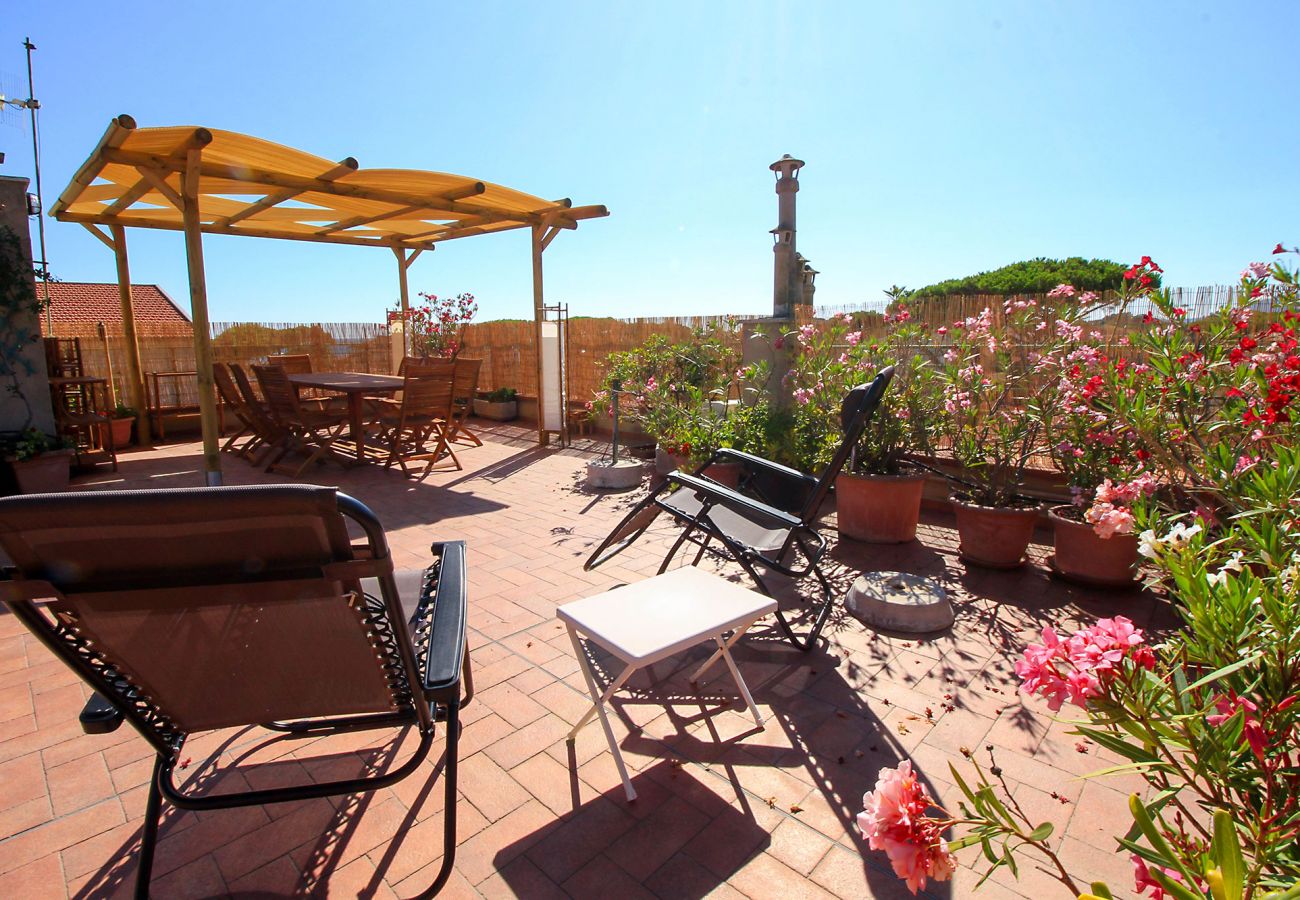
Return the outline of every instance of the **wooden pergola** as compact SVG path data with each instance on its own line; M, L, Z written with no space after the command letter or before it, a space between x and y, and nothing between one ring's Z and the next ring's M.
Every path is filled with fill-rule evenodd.
M351 156L337 163L281 145L239 133L189 126L138 128L129 115L115 117L100 141L50 211L60 221L80 223L112 250L116 257L125 341L128 391L144 442L149 440L142 373L132 305L125 228L134 227L182 231L185 236L207 484L221 484L217 419L202 243L204 233L389 248L396 256L403 321L409 305L407 273L414 260L443 241L522 228L530 228L539 395L539 442L547 437L541 428L542 390L541 331L544 305L542 254L562 229L576 229L578 221L609 215L604 205L574 207L568 199L552 201L463 176L421 170L361 169Z

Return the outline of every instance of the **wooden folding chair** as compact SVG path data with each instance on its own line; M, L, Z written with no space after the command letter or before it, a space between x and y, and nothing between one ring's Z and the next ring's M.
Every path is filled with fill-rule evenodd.
M455 470L461 470L461 465L449 443L453 403L454 378L441 366L426 366L413 364L406 367L400 404L382 410L376 423L389 450L384 465L386 469L397 463L406 476L412 475L407 463L424 462L424 467L416 478L422 481L442 458L449 458Z
M303 453L307 459L291 474L297 478L313 463L327 459L333 460L346 468L353 463L333 450L333 446L349 427L347 411L327 408L315 408L300 400L284 369L278 366L261 366L253 365L253 369L272 417L286 432L287 450Z

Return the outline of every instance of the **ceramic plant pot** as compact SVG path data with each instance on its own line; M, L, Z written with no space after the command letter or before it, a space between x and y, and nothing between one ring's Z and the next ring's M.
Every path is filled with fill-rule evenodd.
M26 460L10 462L20 491L24 494L63 492L69 487L70 478L71 451L58 450L44 453Z
M835 482L838 531L841 536L871 543L902 543L915 540L925 480L924 475L865 475L841 473Z
M1136 581L1139 538L1134 534L1117 534L1107 538L1099 537L1090 524L1073 520L1067 514L1073 507L1061 506L1049 510L1049 518L1054 527L1054 555L1050 563L1053 570L1064 579L1088 585L1108 587L1129 587Z
M493 402L476 398L473 402L473 413L478 417L497 421L509 421L517 418L517 401Z
M1010 569L1022 565L1039 516L1039 507L1019 508L984 507L953 496L952 501L960 540L959 555L968 563L989 568Z

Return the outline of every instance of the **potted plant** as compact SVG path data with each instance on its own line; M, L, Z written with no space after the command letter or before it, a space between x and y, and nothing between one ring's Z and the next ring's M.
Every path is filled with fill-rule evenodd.
M112 446L117 450L131 445L132 430L137 414L135 409L119 402L110 417L110 423L100 426L105 435L101 439L104 444L108 444L107 436L111 435Z
M1038 520L1040 502L1023 494L1024 473L1033 455L1041 448L1042 421L1047 414L1042 408L1035 347L1043 346L1039 334L1049 326L1035 299L1008 299L997 317L990 307L941 331L954 336L943 357L945 363L940 376L943 387L946 431L952 457L960 469L949 477L953 486L951 497L960 541L959 554L967 563L993 568L1013 568L1022 564Z
M73 452L67 439L53 437L33 428L28 428L6 442L5 457L13 472L20 492L25 494L59 492L67 489L70 479L70 466Z
M1122 357L1112 360L1099 346L1103 334L1098 329L1085 327L1086 317L1097 311L1095 295L1062 283L1047 294L1066 303L1057 313L1057 340L1040 359L1039 368L1045 375L1038 410L1047 414L1042 424L1048 453L1070 489L1073 503L1055 506L1047 512L1054 531L1054 553L1048 562L1055 573L1066 579L1096 586L1124 587L1133 584L1137 574L1138 542L1134 529L1133 505L1138 498L1154 494L1158 482L1147 466L1151 453L1141 444L1135 431L1114 411L1113 392L1107 388L1115 371L1122 372L1133 364ZM1122 316L1113 316L1113 323L1122 323Z
M931 453L934 431L942 414L941 388L933 365L913 348L930 343L924 327L914 322L905 306L883 316L883 333L874 324L847 314L831 318L820 328L805 326L790 336L796 343L791 375L797 432L804 447L813 450L813 457L802 461L801 468L811 469L824 464L839 443L839 406L848 391L890 364L896 367L895 378L835 485L837 524L840 536L876 543L899 543L915 540L926 473L908 460L911 455Z
M517 392L515 388L502 387L488 393L482 398L475 398L473 402L473 409L476 416L497 421L510 421L517 417Z
M474 295L467 292L451 297L440 298L433 294L422 292L418 295L427 302L409 307L403 327L408 337L411 354L418 358L455 358L464 348L464 332L477 313L478 305ZM389 322L402 319L399 306L395 312L390 312Z

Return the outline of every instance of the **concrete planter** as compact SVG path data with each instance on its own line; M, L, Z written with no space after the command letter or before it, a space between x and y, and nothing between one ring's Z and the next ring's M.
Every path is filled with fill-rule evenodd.
M495 402L479 399L473 399L473 411L476 416L487 419L498 421L510 421L516 418L518 414L518 405L516 401Z
M611 464L609 460L601 460L587 464L587 487L600 490L623 491L633 489L641 484L644 468L640 462L635 460L620 460L615 464Z

